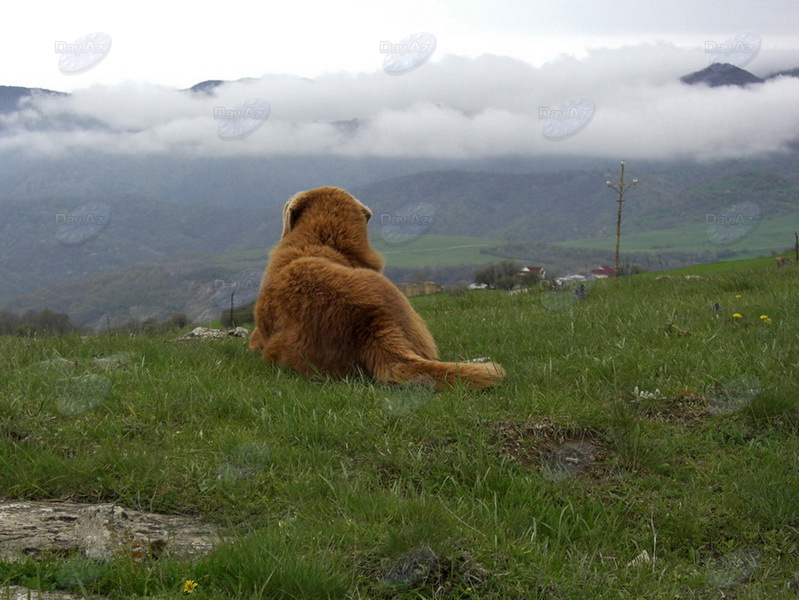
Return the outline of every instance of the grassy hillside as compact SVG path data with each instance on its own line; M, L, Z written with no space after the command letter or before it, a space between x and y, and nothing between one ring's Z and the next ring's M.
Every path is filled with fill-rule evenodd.
M383 256L387 267L412 268L432 267L436 268L465 265L477 265L495 262L499 259L480 251L496 245L499 241L495 239L452 236L425 235L407 244L388 244L378 238L372 242L373 247Z
M427 203L435 207L435 219L430 232L439 234L490 237L519 242L559 242L615 236L617 197L605 184L606 180L614 181L615 165L609 173L596 170L514 174L451 171L422 173L377 183L358 191L358 196L372 208L376 215L389 215L415 202ZM670 229L691 236L697 231L695 243L701 243L709 215L719 215L732 206L745 202L756 205L764 221L776 221L787 216L796 219L799 182L767 172L746 172L703 179L695 173L646 171L633 173L640 178L638 185L627 192L624 207L624 228L629 235ZM656 250L658 246L648 245L645 249Z
M770 256L734 261L723 261L698 265L693 265L671 270L665 273L644 273L640 277L658 277L662 276L677 277L688 275L720 275L727 276L734 273L741 272L759 271L761 270L768 271L776 267L776 261L774 256ZM796 254L792 251L778 255L794 261ZM784 267L788 272L795 271L795 266Z
M714 230L713 226L702 222L666 229L641 232L629 232L625 226L622 231L622 247L626 253L639 253L648 252L654 255L665 252L676 251L684 253L723 253L722 259L735 260L769 254L772 250L780 252L794 244L794 233L799 230L799 212L788 215L763 218L751 231L730 243L720 244L711 241ZM591 239L576 239L554 244L566 248L579 248L610 251L615 249L616 239L614 235Z
M92 199L108 209L109 224L96 233L61 223L79 206L86 206L88 198L0 200L0 310L20 311L50 309L69 314L75 324L97 328L137 318L163 319L175 312L184 312L199 322L213 316L215 284L244 271L264 269L269 246L280 237L282 201L269 200L261 209L180 205L127 194L110 197L98 196ZM449 285L471 280L475 267L507 257L545 267L551 275L611 263L615 246L615 201L602 172L585 170L554 173L503 173L452 171L431 171L382 182L354 191L375 213L369 231L377 249L386 256L387 273L398 282L423 276ZM636 262L651 270L767 254L772 250L782 251L793 242L793 232L799 230L798 183L770 173L745 173L704 182L712 171L698 167L681 179L668 178L663 172L641 173L639 185L630 192L625 203L622 253L624 263ZM736 217L742 205L757 212L757 223L750 228L715 227L707 221ZM430 220L422 229L400 224L386 237L383 223L421 217ZM77 243L64 243L64 233L78 237ZM417 236L406 244L390 243Z
M138 264L154 265L165 259L180 261L193 254L223 252L259 244L269 243L279 236L279 207L268 210L239 209L235 211L221 207L190 207L127 194L111 197L80 197L19 200L0 199L0 304L14 297L33 292L52 285L104 274ZM104 206L102 214L89 213L82 218L104 219L103 227L94 232L70 221L73 211L90 205ZM62 234L78 236L75 242Z
M799 354L799 327L794 316L799 270L767 262L745 264L698 279L639 277L598 282L580 302L574 294L477 292L456 297L443 294L414 300L447 360L491 356L509 372L503 386L485 393L388 387L367 380L307 381L289 372L265 367L241 339L186 345L167 337L102 336L0 341L5 367L0 374L0 488L4 497L114 501L138 509L197 514L222 526L231 537L223 547L192 563L166 558L138 564L122 557L100 565L68 559L88 593L120 598L175 598L188 578L198 582L197 598L565 599L569 598L784 598L797 586L795 533L799 523L799 385L793 376ZM65 559L52 557L44 562L0 563L0 584L19 583L52 590L62 585Z
M727 260L761 256L773 250L781 251L794 244L794 233L799 230L799 213L796 209L799 196L799 185L792 181L764 173L746 173L688 188L661 206L653 206L634 189L625 202L622 235L623 251L630 253L658 253L679 252L687 254L710 253ZM556 246L609 251L615 249L616 233L614 227L604 235L556 242ZM722 223L723 218L753 219L751 223ZM742 210L753 214L741 214Z
M230 281L243 274L249 287L257 292L263 271L268 261L269 247L248 250L210 254L195 254L124 266L107 272L67 281L27 294L17 296L6 306L16 313L31 309L39 311L48 308L69 315L73 323L96 330L106 329L106 325L118 326L132 319L141 320L150 317L162 320L177 312L187 314L191 320L199 323L218 318L220 310L217 297ZM481 249L495 245L498 241L474 238L427 235L405 244L387 244L378 237L373 243L384 257L388 273L399 282L423 272L439 281L453 282L463 278L471 280L474 266L498 261L500 257L481 253Z

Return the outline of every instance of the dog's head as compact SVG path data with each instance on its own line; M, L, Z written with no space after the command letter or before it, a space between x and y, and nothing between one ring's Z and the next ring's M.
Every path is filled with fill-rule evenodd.
M372 215L371 210L361 203L345 190L334 187L324 187L298 193L285 204L283 211L283 230L281 238L283 238L297 227L304 214L307 221L311 220L311 215L317 216L322 215L341 222L351 222L356 225L361 221L364 229Z
M283 210L283 228L281 240L285 240L289 237L296 238L330 247L344 254L357 265L380 270L382 266L382 259L368 244L367 225L372 215L370 209L344 190L336 187L323 187L298 193L287 202Z

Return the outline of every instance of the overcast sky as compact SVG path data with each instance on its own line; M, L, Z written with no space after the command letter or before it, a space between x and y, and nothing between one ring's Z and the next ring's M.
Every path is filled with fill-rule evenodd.
M0 149L54 154L84 148L117 153L165 152L223 156L322 153L353 155L463 157L555 154L620 155L645 158L746 156L782 148L799 134L799 79L779 79L757 87L713 89L683 86L677 79L722 57L760 76L799 65L799 5L793 0L742 1L652 0L542 2L489 0L376 2L372 1L223 3L153 2L47 2L8 5L0 22L3 65L0 83L73 92L69 99L36 100L21 113L3 118L8 134L0 138ZM106 129L57 134L44 125L55 116L99 119ZM209 79L239 80L254 79L225 85L214 98L193 98L173 91ZM86 67L87 53L63 51L88 40L103 48ZM231 113L254 117L249 123L229 123ZM358 130L330 123L359 119Z

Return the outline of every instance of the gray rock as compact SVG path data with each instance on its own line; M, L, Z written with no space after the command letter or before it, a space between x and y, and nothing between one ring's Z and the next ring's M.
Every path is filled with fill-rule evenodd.
M241 337L245 338L249 336L250 332L246 329L242 327L238 327L230 330L222 330L202 327L198 327L178 338L178 341L187 341L211 339L223 339L231 337Z
M112 504L93 505L68 502L20 502L0 501L0 560L11 562L48 555L68 557L79 556L91 559L107 559L121 555L140 561L162 556L189 557L207 553L220 541L219 533L214 527L194 517L143 513Z
M0 597L4 600L82 600L85 596L59 591L38 591L20 586L13 586L6 588L0 588ZM91 597L95 600L106 600L102 597Z

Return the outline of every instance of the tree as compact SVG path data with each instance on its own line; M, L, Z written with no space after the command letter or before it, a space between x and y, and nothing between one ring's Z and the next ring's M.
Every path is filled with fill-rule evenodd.
M536 286L542 281L542 277L540 272L529 271L518 275L518 283L523 287L531 287Z
M56 313L50 309L46 308L40 312L36 319L36 323L35 327L38 332L48 335L62 335L74 331L75 327L70 323L68 315L63 313Z
M163 328L158 322L156 318L152 317L148 317L141 322L141 332L147 334L156 334L160 332Z
M180 329L184 327L189 324L189 319L185 313L173 313L169 318L166 323L168 328L175 328Z
M488 265L480 269L475 272L475 282L479 284L485 284L494 289L512 289L518 282L517 278L521 268L516 261L507 259L494 264Z
M255 302L246 305L234 308L232 316L232 320L230 310L223 311L220 317L220 322L222 326L229 327L239 326L246 323L251 324L254 320L254 310Z
M640 274L646 272L647 270L644 266L638 263L631 263L629 262L624 264L621 268L620 276L630 276Z
M10 335L14 333L19 323L19 318L13 313L9 311L2 311L0 314L0 335Z
M17 316L9 311L3 311L0 315L0 334L30 337L38 334L51 335L62 335L74 332L78 329L71 323L67 314L63 313L55 313L52 309L47 308L37 313L33 308L28 310L21 316Z

